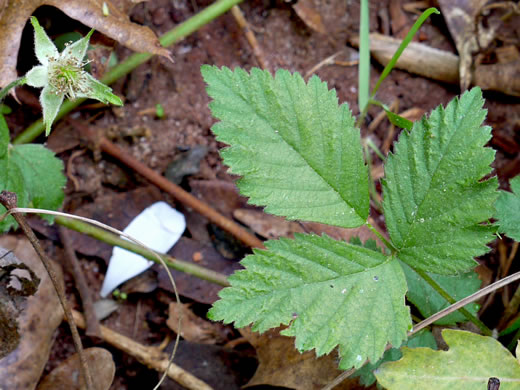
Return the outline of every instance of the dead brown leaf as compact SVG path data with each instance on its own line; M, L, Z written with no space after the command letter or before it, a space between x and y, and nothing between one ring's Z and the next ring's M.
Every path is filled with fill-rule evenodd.
M78 390L86 388L80 372L79 355L76 353L63 362L44 378L38 386L36 390ZM102 348L91 348L83 350L93 379L94 385L94 390L108 390L112 384L115 372L115 365L110 352Z
M27 297L34 294L37 290L40 281L33 271L19 260L16 257L13 253L6 249L0 247L0 349L0 359L7 355L17 347L20 337L18 330L18 318L25 307Z
M210 322L203 319L194 314L189 304L181 304L174 302L170 302L169 307L169 316L167 322L168 327L178 334L179 332L179 318L181 315L180 331L180 335L187 341L205 344L214 344L222 342L227 339L221 331L221 327L220 324Z
M16 70L17 55L19 50L22 32L28 19L38 7L45 5L53 6L59 9L69 16L117 41L127 47L138 52L147 52L170 58L168 50L162 47L153 31L147 27L138 25L130 21L128 16L124 11L125 7L119 8L113 1L91 0L6 0L0 4L0 47L0 87L3 87L18 77ZM103 6L104 2L108 7L109 15L103 15Z
M17 257L30 267L41 280L37 293L27 299L27 307L19 318L20 330L20 342L17 348L4 358L0 360L0 389L21 390L34 389L40 377L49 356L50 349L52 345L54 332L63 319L63 313L57 295L45 269L27 239L9 235L0 237L0 245L13 251ZM63 284L61 271L58 265L54 264L56 272Z
M233 216L239 221L250 228L256 233L267 239L275 239L281 237L293 237L296 232L304 233L305 231L299 223L294 221L289 221L282 217L277 216L265 213L261 211L249 209L238 209L234 211Z
M322 20L322 17L318 9L319 3L315 4L313 0L300 0L292 6L297 14L308 27L317 32L323 34L328 33Z
M253 377L245 387L261 385L281 386L301 390L317 390L322 388L343 372L338 369L338 358L335 350L327 355L317 358L313 351L300 354L294 346L294 338L280 335L280 328L270 330L262 334L254 333L248 328L244 328L239 331L256 350L259 362L259 366ZM357 380L347 379L337 386L334 390L359 389L365 389L357 384Z
M455 42L459 56L459 73L461 90L464 91L469 87L472 79L471 68L473 61L472 54L478 51L480 46L484 46L479 38L482 33L479 29L477 18L482 8L488 0L439 0L439 4L449 30L452 37ZM491 26L488 31L484 34L494 36L494 31L496 27ZM485 38L488 40L493 38Z
M358 228L352 229L348 229L319 223L313 222L301 222L289 221L282 217L267 214L261 211L248 209L237 209L233 214L235 218L247 226L256 233L268 239L276 239L282 237L293 237L294 233L312 233L320 235L325 234L337 240L342 240L348 242L354 237L359 237L363 243L368 239L372 239L376 240L378 245L383 247L383 245L377 237L364 225Z

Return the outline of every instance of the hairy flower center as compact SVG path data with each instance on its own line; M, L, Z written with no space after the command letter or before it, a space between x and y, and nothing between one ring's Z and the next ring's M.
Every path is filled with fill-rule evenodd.
M58 58L60 59L51 58L49 61L49 70L48 75L50 84L53 88L53 92L57 94L64 94L69 99L73 100L80 96L88 95L89 88L83 67L87 63L71 58Z

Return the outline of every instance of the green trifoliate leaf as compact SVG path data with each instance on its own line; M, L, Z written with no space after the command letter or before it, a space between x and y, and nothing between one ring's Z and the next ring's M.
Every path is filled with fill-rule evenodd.
M495 205L496 207L496 219L498 220L499 230L503 233L517 241L520 241L520 176L517 176L510 180L510 187L513 192L501 191L498 199Z
M407 297L409 301L413 303L424 317L427 318L450 305L443 297L439 294L422 278L406 264L401 263L406 277L408 288ZM470 295L479 290L481 283L476 272L470 271L457 275L441 275L429 273L428 275L436 282L453 298L458 301ZM464 315L457 311L435 322L438 325L450 325L467 321L467 319ZM479 309L479 305L475 303L470 303L464 307L471 313L476 315Z
M500 390L520 389L520 365L517 359L494 338L479 335L464 331L445 329L442 333L444 339L449 347L449 351L436 351L426 348L420 348L410 349L406 347L402 348L403 358L395 362L384 363L375 373L379 383L387 389L392 390L451 390L455 389L474 390L486 389L489 377L498 377L501 383Z
M35 208L55 210L61 206L64 198L64 193L63 189L66 183L65 177L63 174L63 164L61 160L55 157L53 152L41 145L34 144L14 145L10 153L11 161L19 167L24 180L24 186L29 195L29 200ZM50 221L54 220L52 216L42 215L42 217Z
M429 117L415 123L411 133L403 132L394 148L394 153L389 155L385 168L385 178L383 182L384 198L383 207L389 234L393 244L398 250L397 256L413 268L440 274L451 274L469 269L477 265L473 258L485 253L490 249L485 245L494 238L492 227L481 224L494 215L493 205L497 195L497 178L482 181L483 177L491 172L490 165L494 158L494 150L483 147L491 137L490 127L481 125L486 113L482 108L483 102L480 89L475 88L448 104L446 108L439 107L433 111Z
M359 377L359 382L365 386L370 386L377 380L373 373L383 362L395 361L401 358L403 356L399 348L391 348L385 352L382 358L377 363L368 363L356 371L351 377ZM429 330L424 329L413 336L402 345L411 348L426 347L432 349L437 349L437 344L433 335Z
M338 106L336 94L315 76L307 84L300 75L281 70L273 78L269 72L253 69L250 74L243 70L203 66L201 70L208 87L207 92L214 100L210 105L213 115L222 121L212 127L218 140L229 145L221 154L233 173L244 176L237 183L241 193L250 198L250 202L257 205L265 205L267 212L295 219L319 222L345 227L357 227L365 223L369 211L368 174L363 159L359 130L354 127L354 120L347 105Z
M329 352L338 345L341 358L340 368L360 367L367 359L375 363L382 355L387 344L401 345L411 324L409 310L405 303L406 283L401 267L396 259L368 249L322 236L296 234L294 240L282 239L264 243L269 250L255 250L255 254L246 257L242 262L246 269L237 272L229 278L232 287L223 289L219 294L220 298L207 315L214 320L222 320L226 323L234 322L236 327L242 327L254 323L253 330L262 332L282 324L291 324L282 334L296 337L296 347L301 351L315 348L318 356Z
M11 146L7 153L0 159L0 188L17 194L17 207L27 207L31 205L37 208L56 210L61 204L64 198L63 188L66 182L63 172L63 162L56 158L52 152L41 145L28 144ZM17 225L13 217L10 216L0 223L0 231L4 232ZM0 205L0 213L5 213L5 208ZM51 222L53 217L42 216Z

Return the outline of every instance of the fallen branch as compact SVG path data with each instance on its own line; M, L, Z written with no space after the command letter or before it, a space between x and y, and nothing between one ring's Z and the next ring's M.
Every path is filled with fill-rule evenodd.
M72 272L76 286L80 295L83 309L85 313L87 321L87 327L86 334L89 336L101 337L100 324L95 312L91 291L87 285L85 277L71 243L71 241L66 228L60 226L59 233L65 252L66 256L65 256Z
M117 159L141 175L162 190L168 193L186 206L194 210L207 218L215 224L230 233L245 244L251 247L260 248L264 248L263 242L255 236L247 231L238 224L222 215L213 208L204 202L200 200L139 161L114 144L104 137L99 135L95 130L75 120L67 119L80 133L82 137L95 147Z
M164 372L168 368L167 376L188 389L197 390L213 390L209 385L173 363L168 366L168 356L167 354L157 347L143 345L102 325L100 327L102 337L106 342L133 357L148 367L160 372ZM85 320L82 314L73 310L72 315L78 327L84 329L86 325Z

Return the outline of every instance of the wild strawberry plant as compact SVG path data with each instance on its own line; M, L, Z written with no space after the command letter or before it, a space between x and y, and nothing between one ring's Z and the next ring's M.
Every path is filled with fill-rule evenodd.
M47 136L50 132L52 123L56 118L65 97L73 99L83 97L96 99L102 102L122 105L121 99L112 93L110 88L95 79L82 68L86 65L84 59L92 31L85 37L69 45L60 53L38 22L36 18L32 16L31 21L34 29L35 53L40 63L29 71L25 76L13 82L0 92L0 103L11 88L25 84L42 89L40 99ZM2 114L0 112L0 188L17 194L19 207L32 206L38 208L56 210L61 204L64 197L63 188L65 184L62 162L49 150L40 144L11 145L9 130ZM0 222L0 231L5 231L16 224L11 216ZM6 210L0 205L0 213ZM47 216L43 218L52 219Z
M347 104L338 105L337 95L314 75L307 84L299 74L281 70L273 77L269 72L254 69L249 73L243 70L202 66L202 73L211 99L212 114L220 121L212 128L218 140L229 145L220 152L231 172L241 176L236 185L252 204L265 206L265 211L280 216L350 228L366 225L378 235L386 247L382 252L370 245L362 246L312 234L297 234L293 239L267 240L265 250L256 250L242 261L244 268L228 278L232 286L220 291L220 298L209 312L209 318L242 327L253 323L253 330L261 332L280 325L288 325L283 334L295 337L296 347L301 351L315 349L318 356L339 347L340 369L360 368L367 359L374 364L383 354L388 343L399 348L413 325L406 297L426 316L446 305L447 301L438 294L447 292L451 297L469 295L480 286L473 270L477 263L474 258L489 251L488 243L493 240L496 228L489 221L495 214L494 204L498 196L496 177L489 177L495 152L484 146L491 138L491 128L482 125L486 115L480 89L475 88L413 124L411 131L403 131L386 161L383 188L383 209L389 240L385 239L369 222L369 175L363 156L360 132ZM458 313L443 323L462 321L465 317ZM476 312L477 306L467 307L466 317Z

